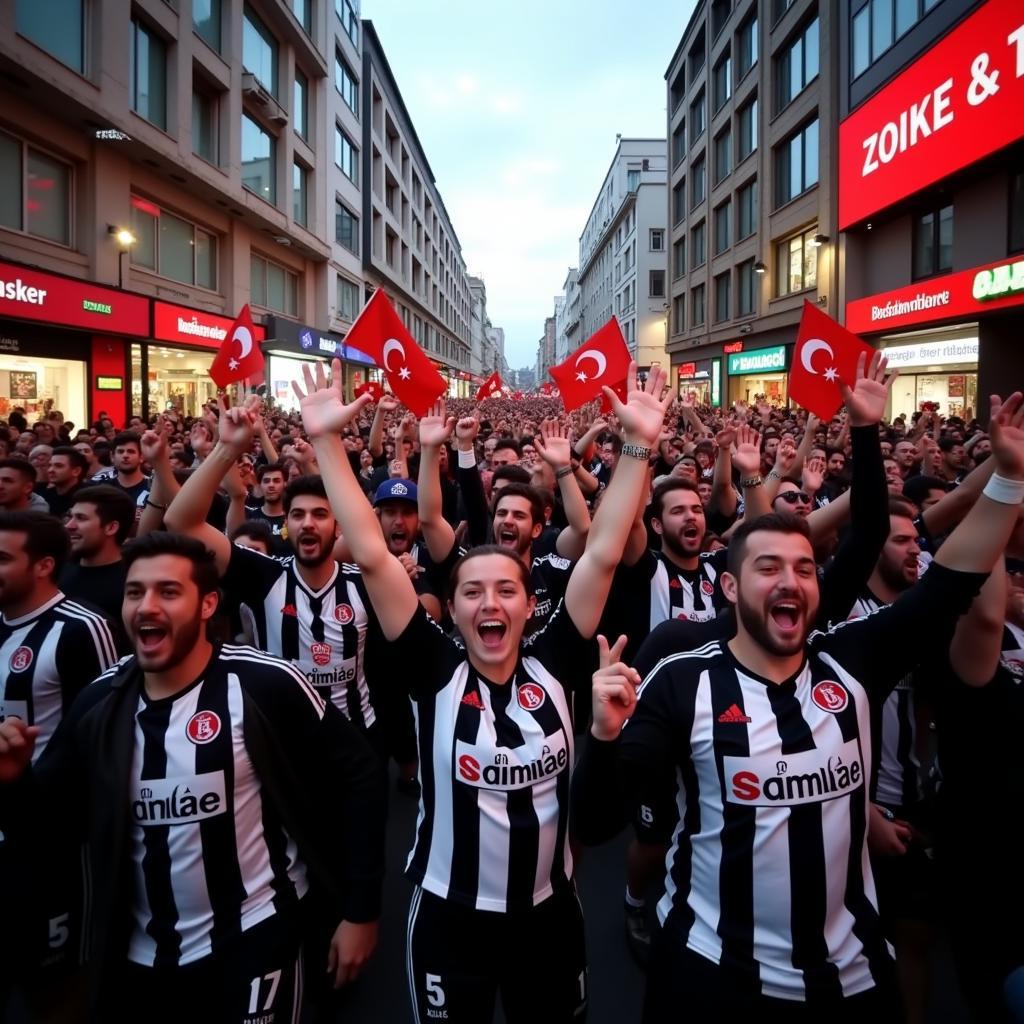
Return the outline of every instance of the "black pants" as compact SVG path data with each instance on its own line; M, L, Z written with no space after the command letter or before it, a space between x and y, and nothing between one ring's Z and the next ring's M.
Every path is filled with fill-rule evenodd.
M278 914L243 933L221 951L189 964L171 968L146 967L125 961L114 984L108 986L100 1021L143 1019L149 1024L258 1024L298 1024L301 1015L303 979L302 925L298 911L286 916ZM140 1007L146 1010L138 1017Z
M750 992L747 986L739 986L728 971L683 946L677 933L662 929L655 937L644 1004L643 1024L676 1024L685 1017L687 1024L744 1020L764 1024L895 1024L901 1020L899 999L891 984L826 1004L773 998Z
M467 909L416 887L410 904L407 959L414 1022L421 1024L440 1019L450 1024L487 1024L492 1020L499 992L508 1024L553 1024L584 1021L586 1013L587 979L582 913L574 891L558 893L532 909L515 913L497 913Z

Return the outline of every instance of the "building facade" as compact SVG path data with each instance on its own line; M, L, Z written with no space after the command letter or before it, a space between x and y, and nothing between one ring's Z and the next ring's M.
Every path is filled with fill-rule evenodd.
M846 325L886 352L891 365L901 368L890 399L890 416L909 415L932 402L943 415L987 418L987 395L1009 390L1021 379L1020 335L1024 320L1024 8L1017 0L920 0L896 5L895 13L876 0L839 0L839 212L842 301Z
M652 362L665 360L666 299L665 268L666 227L665 214L666 158L664 139L621 139L580 238L578 283L580 294L579 340L589 337L613 315L617 317L628 347L642 369L649 368Z
M579 336L580 310L581 300L578 268L569 268L563 287L562 304L556 308L555 364L562 363L579 344Z

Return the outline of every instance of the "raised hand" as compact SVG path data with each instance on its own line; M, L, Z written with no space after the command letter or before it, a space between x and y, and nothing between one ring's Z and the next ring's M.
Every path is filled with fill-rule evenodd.
M796 459L797 450L794 444L791 440L787 439L778 444L774 469L779 477L786 477L792 469Z
M756 476L760 470L761 460L760 433L745 423L737 428L737 445L732 457L733 464L746 477Z
M168 428L166 421L161 420L156 429L151 429L144 431L140 438L140 451L145 462L152 466L157 462L168 456L167 436Z
M819 456L805 459L802 474L802 484L804 491L812 495L821 489L823 483L825 471L827 467L825 460Z
M993 458L998 472L1002 476L1013 479L1024 479L1024 398L1020 391L1012 393L1004 402L998 395L992 395L990 399L991 416L989 430Z
M313 439L331 434L338 434L371 402L371 396L365 393L346 406L343 400L341 390L342 373L340 360L334 359L331 366L331 381L328 383L323 363L318 361L313 371L308 363L303 364L303 386L296 381L291 382L293 389L300 403L300 411L304 429L308 436Z
M296 458L302 465L312 465L316 463L316 455L310 443L301 438L296 438L292 446Z
M610 741L618 738L624 724L632 715L636 707L637 695L636 691L641 681L637 671L620 660L628 638L622 634L610 649L606 638L600 633L597 637L599 653L599 668L592 678L593 685L592 690L593 718L591 733L599 740Z
M866 354L862 351L858 357L855 382L852 390L841 378L838 382L841 394L849 414L849 422L852 427L875 425L883 418L891 387L899 373L896 369L886 378L887 360L879 349L873 353L865 372Z
M604 386L603 391L623 428L624 440L648 447L656 446L672 396L666 389L667 374L657 363L652 366L642 390L637 383L637 366L635 361L631 361L627 375L627 403L623 403L611 388Z
M385 394L381 398L377 404L377 410L383 414L394 413L399 407L400 402L392 396Z
M249 450L253 439L258 411L259 399L255 396L251 396L240 406L230 407L222 394L218 399L220 414L217 428L220 442L238 454Z
M480 427L479 414L472 415L460 418L455 425L455 433L458 449L464 451L472 451L474 443L479 433Z
M547 464L556 469L570 465L571 457L571 440L569 426L561 425L557 419L552 418L543 420L540 427L540 434L534 437L534 442L538 453Z
M419 439L421 447L440 448L451 436L456 424L456 418L446 416L446 401L442 398L437 400L419 422Z
M736 428L730 424L728 424L716 434L714 439L716 444L719 449L726 448L730 450L736 439Z

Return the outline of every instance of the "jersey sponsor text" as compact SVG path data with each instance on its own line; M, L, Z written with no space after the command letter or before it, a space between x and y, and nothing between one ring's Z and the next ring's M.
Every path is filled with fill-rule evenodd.
M815 750L789 755L777 760L764 757L754 758L727 756L723 758L727 800L735 804L761 806L792 806L810 803L818 803L846 796L864 784L864 770L857 741L852 739L833 752Z
M143 827L190 824L225 813L226 807L225 784L225 773L221 770L188 777L146 780L140 782L131 806L133 822Z
M506 791L526 788L566 770L569 763L568 751L562 735L551 735L537 759L526 762L519 761L514 752L498 752L490 761L478 748L460 741L456 745L457 777L459 781L477 788Z

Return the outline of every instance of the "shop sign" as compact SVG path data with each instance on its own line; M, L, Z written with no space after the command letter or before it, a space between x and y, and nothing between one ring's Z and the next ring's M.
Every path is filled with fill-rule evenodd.
M988 311L1024 304L1024 262L1008 262L1004 260L849 302L846 308L846 327L856 333L868 333L963 316L975 316Z
M753 350L745 353L730 355L728 361L728 372L730 376L742 375L783 370L786 368L786 346L776 346L768 348Z
M96 390L119 391L123 390L123 377L97 375L95 386Z
M118 333L146 336L149 332L149 299L83 281L60 277L32 269L0 262L0 315L47 322L82 329L97 329L107 333Z
M154 304L154 322L153 337L158 340L184 343L217 349L234 323L234 318L156 300ZM255 340L262 341L267 334L261 325L254 325L253 335Z
M1024 8L1019 0L989 0L839 125L839 228L845 228L1008 145L1024 135Z
M723 345L723 354L732 354L742 352L743 348L743 341L737 341Z
M689 362L678 365L678 376L681 378L693 378L696 374L696 362Z
M937 342L887 346L884 351L890 369L917 366L941 365L967 363L978 363L979 342L976 336Z
M712 362L711 405L716 408L721 407L721 359L715 357Z
M267 320L266 335L267 340L284 345L304 354L329 358L339 358L346 361L373 364L372 358L344 342L343 336L330 332L321 331L314 327L298 324L293 321L270 316Z

